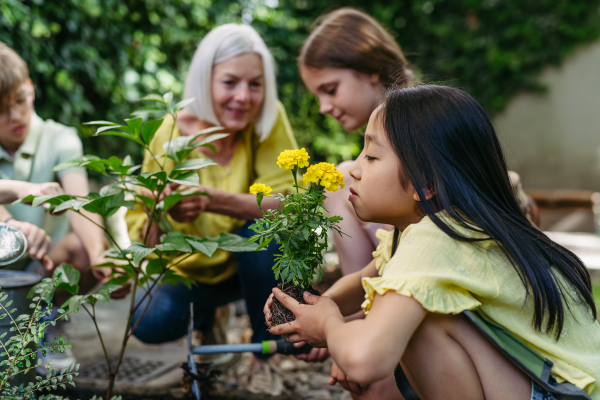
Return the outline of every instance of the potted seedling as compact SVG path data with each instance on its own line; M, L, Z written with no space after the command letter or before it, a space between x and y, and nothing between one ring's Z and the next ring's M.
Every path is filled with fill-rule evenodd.
M309 154L303 149L286 150L279 155L277 163L280 168L289 169L293 175L295 192L286 195L282 194L271 195L272 189L264 184L256 183L250 187L250 192L256 194L258 206L263 213L263 217L255 220L255 224L250 227L256 234L248 241L258 241L260 249L268 246L274 239L279 246L279 253L275 255L275 262L273 269L276 278L283 282L277 286L291 297L304 304L303 292L307 291L317 295L321 295L311 284L318 273L318 279L322 277L323 251L328 247L328 231L343 235L337 223L343 219L339 216L327 217L327 213L323 205L326 191L335 191L344 187L343 174L338 171L333 164L324 162L308 166ZM271 310L271 324L277 325L295 320L295 315L274 298ZM265 195L280 200L276 209L263 210L261 204ZM298 185L298 172L303 167L308 167L303 176L303 185Z

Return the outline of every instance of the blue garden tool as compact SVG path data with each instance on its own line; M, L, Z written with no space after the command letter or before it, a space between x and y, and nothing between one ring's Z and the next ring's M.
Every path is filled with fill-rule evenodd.
M299 348L295 347L291 344L282 339L278 340L270 340L259 343L236 344L214 345L208 345L192 347L191 339L193 334L193 302L190 305L190 313L188 329L188 342L187 369L190 373L189 374L192 378L192 392L195 399L200 400L201 396L198 378L198 372L196 364L194 361L194 355L205 354L234 353L240 353L249 352L267 354L273 354L277 353L294 355L299 354L306 354L310 352L313 347L307 344Z

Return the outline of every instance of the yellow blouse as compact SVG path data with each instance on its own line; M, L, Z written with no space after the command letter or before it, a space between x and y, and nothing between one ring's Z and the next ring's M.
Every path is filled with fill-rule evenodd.
M571 291L572 299L568 300L571 313L565 308L565 321L560 340L556 342L553 335L547 335L535 331L532 326L533 302L530 298L525 302L525 290L516 271L501 251L497 243L491 240L475 243L462 242L451 238L435 225L430 218L426 217L418 223L408 226L401 234L396 254L392 257L393 232L380 230L376 233L381 242L373 254L380 277L363 279L363 286L366 293L363 308L367 313L375 295L393 291L401 295L412 297L430 312L456 314L466 310L478 309L489 319L504 327L555 364L551 371L558 382L568 381L584 390L594 399L600 399L600 385L596 384L600 377L600 324L592 318L588 308L577 292ZM466 237L487 237L481 234L467 230L447 217L444 221ZM563 279L564 287L573 287Z
M249 188L253 183L260 182L271 186L275 193L286 193L293 188L293 178L290 171L278 168L276 162L278 156L282 150L298 148L282 104L278 103L279 115L268 138L260 143L252 124L239 133L236 150L229 164L210 166L197 171L201 184L232 193L249 193ZM182 275L203 283L214 284L225 280L235 274L236 264L233 253L217 249L211 258L199 253L177 264L175 270ZM234 233L242 227L246 221L224 215L206 212L192 223L179 223L167 216L176 231L203 237L215 237L224 232ZM142 242L141 231L148 217L140 208L135 211L128 211L126 217L131 241ZM153 154L157 156L164 153L163 144L168 141L173 121L171 117L166 117L161 127L157 132L150 146ZM150 153L146 152L142 166L142 172L156 172L161 169ZM205 158L205 154L195 150L188 158ZM168 173L174 168L173 160L168 160L165 168ZM179 128L175 127L173 139L181 135ZM172 261L178 262L183 256Z

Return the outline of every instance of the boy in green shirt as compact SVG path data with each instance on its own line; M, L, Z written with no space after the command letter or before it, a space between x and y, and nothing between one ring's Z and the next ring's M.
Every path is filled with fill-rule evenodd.
M67 169L57 173L52 171L56 165L82 156L82 145L75 129L67 127L50 120L43 121L34 111L34 87L29 75L27 66L20 56L5 44L0 42L0 179L39 183L58 182L66 194L83 196L88 194L88 181L84 170L76 168ZM0 205L0 221L5 222L23 231L28 239L29 255L31 259L42 259L46 249L49 259L43 260L46 274L50 274L53 267L63 262L71 264L82 273L81 283L82 291L89 290L99 280L107 279L111 273L109 268L88 270L89 266L101 263L101 254L105 248L105 241L102 230L92 222L82 216L70 211L62 215L50 215L41 207L32 208L29 204ZM92 213L86 215L100 225L101 219ZM45 243L48 234L52 244Z

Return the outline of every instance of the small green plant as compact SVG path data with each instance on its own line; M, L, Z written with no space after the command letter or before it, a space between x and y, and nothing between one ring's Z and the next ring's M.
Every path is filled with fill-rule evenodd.
M32 310L31 314L23 314L16 316L17 308L11 308L13 300L6 301L10 295L4 292L0 292L0 319L9 318L12 326L9 330L15 334L7 338L8 331L0 335L1 355L4 359L0 364L0 395L2 399L35 399L38 392L54 390L60 387L64 389L67 384L74 386L73 377L78 375L79 364L74 363L59 371L52 369L51 364L44 364L40 355L45 356L47 352L63 352L72 346L66 342L63 336L54 339L52 343L43 341L46 328L50 325L55 325L58 320L62 319L69 320L69 314L76 310L59 309L57 318L53 320L49 319L52 311L51 295L57 287L65 288L66 284L61 280L65 273L65 268L61 266L56 269L54 277L45 279L32 289L33 301L29 306ZM36 367L47 367L48 373L44 376L36 376L36 380L27 384L11 385L10 380L20 375L35 374ZM38 398L49 400L58 397L51 395L45 395Z
M146 96L142 101L151 102L154 106L137 111L133 114L144 116L125 120L125 125L107 121L94 121L86 124L98 126L96 135L112 135L132 141L151 153L160 166L160 171L136 173L141 166L132 165L131 157L102 159L93 155L86 155L80 158L57 166L54 171L72 167L83 167L101 174L113 181L98 192L82 197L69 195L28 197L19 201L31 201L34 207L44 203L51 204L50 212L56 213L68 210L78 213L93 222L82 210L102 216L105 225L97 225L105 231L113 246L104 255L112 261L93 267L114 267L111 279L94 294L78 295L77 276L69 276L65 284L71 286L73 295L61 308L73 310L83 307L93 320L103 349L109 372L109 381L106 398L110 398L127 344L149 305L148 301L139 318L134 320L134 315L159 286L166 283L175 284L181 282L190 287L194 281L176 273L173 268L191 255L201 253L209 257L218 249L235 252L256 250L257 245L233 234L223 233L217 238L206 238L175 232L166 217L167 212L185 197L205 194L197 192L189 193L184 189L176 190L166 196L162 195L169 184L178 183L183 188L200 185L197 170L216 164L208 158L185 159L199 147L207 147L215 151L215 147L210 143L227 135L213 133L223 128L211 128L190 136L172 139L179 111L195 99L187 99L173 105L173 93ZM111 363L106 346L96 320L95 307L97 301L109 302L110 293L126 282L132 282L131 304L124 335L116 362ZM143 210L148 216L148 223L142 235L143 243L133 243L124 249L106 227L106 220L122 207ZM164 154L152 154L149 145L165 119L148 119L144 117L156 113L170 115L173 121L169 141L164 144ZM148 246L149 234L156 223L164 233L156 246ZM174 161L175 167L169 171L165 168L167 159ZM153 195L147 196L141 194L141 188L147 189ZM148 258L146 266L142 269L142 262Z
M339 216L328 217L323 205L325 198L325 190L334 191L344 187L342 174L331 164L325 162L309 166L308 159L309 157L304 148L299 150L285 150L278 158L278 165L282 168L289 169L293 175L296 192L287 195L279 194L271 195L280 202L276 208L263 211L263 217L255 220L255 224L249 227L257 233L248 241L257 241L260 249L266 247L273 239L278 243L280 253L275 255L276 259L273 268L276 279L282 279L284 289L286 284L290 282L293 287L301 288L299 301L302 295L301 291L310 287L318 270L320 280L322 272L323 254L328 245L328 231L343 235L337 223L343 219ZM257 195L257 202L262 211L261 202L265 196L270 196L272 188L258 182L250 188L250 192ZM308 167L303 177L305 187L298 184L298 170L304 167ZM274 324L286 322L286 320L278 321L273 320ZM275 319L278 314L272 312Z

